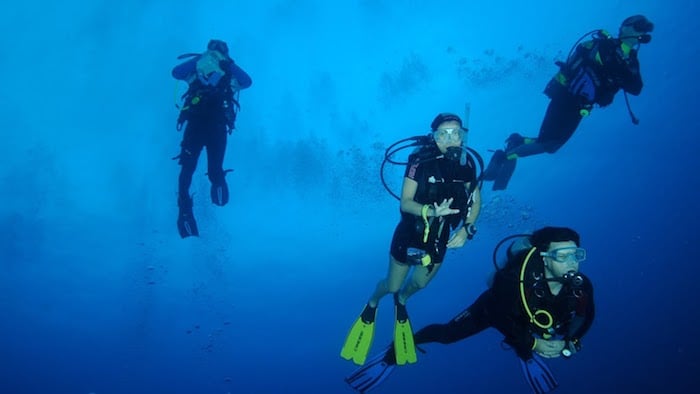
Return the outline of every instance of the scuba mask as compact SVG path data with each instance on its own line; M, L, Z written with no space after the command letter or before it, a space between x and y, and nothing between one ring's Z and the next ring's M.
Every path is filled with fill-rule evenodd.
M466 130L461 127L457 128L443 128L437 129L433 131L433 139L438 143L443 144L447 144L451 142L456 142L463 141L466 134Z
M639 35L631 35L620 37L620 39L631 38L636 38L640 44L646 44L650 42L652 37L648 33L652 32L654 28L654 24L643 15L635 15L625 19L621 25L621 30L623 26L624 27L629 27L633 29Z
M586 251L584 248L576 247L563 247L565 248L560 248L547 252L540 252L540 256L547 257L558 263L567 263L570 261L578 263L585 261L586 257Z
M619 37L620 40L622 40L630 38L635 38L638 42L640 44L647 44L651 42L652 36L649 34L644 33L646 34L635 35L631 35L623 36Z

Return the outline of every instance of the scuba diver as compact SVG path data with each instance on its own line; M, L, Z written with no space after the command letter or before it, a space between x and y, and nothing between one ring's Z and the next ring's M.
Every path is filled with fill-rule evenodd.
M360 365L364 364L373 340L377 308L381 299L389 293L393 293L395 312L394 339L397 344L392 351L396 364L416 363L417 359L413 338L413 334L406 307L407 299L427 285L439 271L448 248L461 248L477 232L474 224L480 212L480 200L475 161L467 152L472 150L465 146L466 130L459 116L449 113L441 113L435 117L431 125L432 134L424 137L413 137L399 142L413 139L418 147L409 157L406 165L400 198L391 193L400 200L401 219L395 229L391 243L388 276L380 281L361 313L351 328L341 352L341 357ZM412 268L413 272L409 280L404 284Z
M556 63L560 69L550 81L544 91L550 101L537 138L524 137L520 134L514 133L509 136L504 150L499 149L494 153L484 174L484 180L493 181L492 190L505 190L515 169L517 158L544 153L554 153L570 139L582 119L590 114L595 104L603 108L611 104L616 93L622 88L630 117L635 125L640 122L631 110L627 93L637 96L641 91L643 85L638 57L640 45L650 43L654 24L642 15L634 15L624 20L619 29L619 38L614 38L605 30L594 30L581 37L571 50L566 61ZM592 39L579 44L583 40L590 37Z
M183 54L177 59L191 58L172 69L172 75L175 79L187 81L189 88L183 96L183 102L177 122L177 131L185 127L180 153L176 158L182 167L179 175L178 198L177 202L179 210L177 225L181 238L200 235L193 213L193 202L189 190L201 151L205 146L207 151L208 170L207 174L211 184L211 198L214 205L223 206L229 201L229 192L223 167L223 163L227 141L227 135L233 131L237 112L239 106L237 98L240 90L250 87L252 83L250 76L233 61L229 54L228 46L224 41L211 39L206 50L203 54Z
M416 332L414 337L415 345L434 342L445 344L454 343L474 335L490 327L495 328L505 336L503 343L515 352L520 361L524 375L533 392L537 394L550 392L558 386L556 379L542 358L571 357L581 349L581 339L587 333L594 319L593 287L589 279L579 272L579 264L586 259L586 252L580 245L580 236L574 230L564 227L544 227L529 235L523 234L507 237L498 244L494 251L494 263L497 269L490 288L481 294L474 303L445 324L431 324ZM393 342L388 348L374 357L365 365L346 378L346 382L354 389L362 393L376 387L388 377L398 363L392 349L397 346ZM508 249L506 262L502 268L495 263L498 249L505 241L519 237Z

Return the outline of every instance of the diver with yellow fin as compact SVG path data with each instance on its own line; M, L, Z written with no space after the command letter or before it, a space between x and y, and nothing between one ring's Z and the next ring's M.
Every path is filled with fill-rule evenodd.
M461 247L474 237L476 230L474 224L480 212L480 197L477 182L477 163L483 169L483 162L476 152L466 146L465 140L468 131L459 116L451 113L441 113L431 122L431 135L404 139L387 148L382 170L386 162L406 165L405 174L400 197L387 188L391 194L400 201L401 220L395 229L391 245L388 275L377 284L376 289L352 327L341 351L341 357L360 365L365 363L374 335L376 311L381 298L390 293L394 294L395 315L393 351L396 365L412 364L417 361L412 329L406 306L406 300L429 283L437 273L448 249ZM390 157L401 149L416 147L405 163L393 161ZM396 145L409 141L408 145L394 149Z

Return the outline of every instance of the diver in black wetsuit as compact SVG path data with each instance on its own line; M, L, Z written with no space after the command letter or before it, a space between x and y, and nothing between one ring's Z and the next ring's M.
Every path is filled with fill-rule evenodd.
M230 58L228 46L223 40L210 40L204 53L200 54L185 54L178 58L190 57L190 59L178 65L171 72L175 79L186 81L189 86L183 98L183 102L177 122L177 130L185 129L181 144L181 153L176 157L182 167L178 180L178 201L179 213L177 223L179 233L182 238L199 235L197 224L193 212L193 203L189 190L202 150L206 146L208 166L207 174L211 182L211 199L214 204L220 206L227 205L229 198L229 189L225 179L223 165L228 135L233 131L238 107L237 95L240 90L250 87L252 83L251 77Z
M621 24L618 38L614 38L604 30L595 30L581 38L592 36L591 40L575 45L566 62L557 62L560 70L549 82L544 92L551 100L541 125L537 138L524 137L516 133L510 135L506 141L506 148L495 152L482 178L487 181L494 181L493 190L501 190L505 189L515 169L517 158L544 153L554 153L568 141L576 130L581 120L590 114L595 104L604 107L611 104L617 92L621 89L625 92L636 96L640 94L643 86L638 55L640 44L649 44L654 26L644 15L636 15L628 18ZM638 124L638 119L630 112L634 124Z
M528 381L536 393L545 393L557 387L556 380L539 356L549 358L562 356L569 357L580 349L581 341L593 322L595 311L593 299L593 287L589 279L578 271L580 262L585 259L585 250L581 248L579 235L572 229L560 227L545 227L535 232L518 247L515 243L511 246L505 266L497 271L491 287L479 296L475 302L448 322L443 324L431 324L417 331L414 335L415 345L436 342L447 344L456 342L476 334L490 327L497 328L504 336L504 342L513 349L521 361ZM363 392L375 387L387 377L395 364L392 345L384 352L369 361L345 380L356 390Z

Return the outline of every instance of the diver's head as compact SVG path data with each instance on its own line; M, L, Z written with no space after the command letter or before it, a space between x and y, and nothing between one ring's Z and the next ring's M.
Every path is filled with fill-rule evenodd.
M579 263L585 260L586 256L585 249L580 248L580 238L577 232L569 228L563 227L546 227L536 231L531 235L530 240L531 244L537 248L543 258L547 278L563 278L579 271Z
M619 39L629 46L634 47L640 44L645 44L651 42L651 37L650 33L654 30L654 24L643 15L634 15L625 19L622 23L619 30Z
M461 155L461 149L467 130L462 127L462 122L458 115L450 113L439 113L431 123L431 129L433 133L433 139L441 153L446 154L447 159L454 159L458 160Z
M207 45L207 49L212 51L216 51L227 57L229 56L229 51L228 46L225 41L215 39L211 39Z

